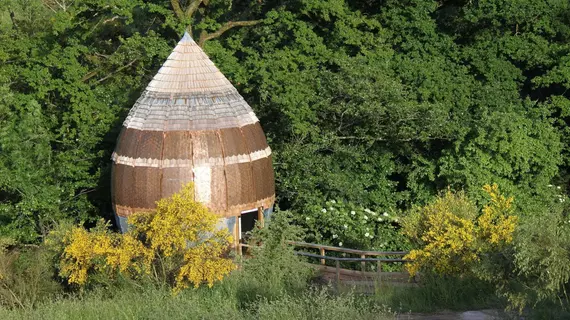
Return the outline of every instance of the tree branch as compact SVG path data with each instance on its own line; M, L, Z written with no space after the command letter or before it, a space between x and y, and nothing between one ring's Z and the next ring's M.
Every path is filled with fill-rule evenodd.
M133 65L138 59L139 58L136 58L129 62L128 64L123 66L119 68L115 71L102 78L96 81L99 83L100 83L108 79L116 74L129 67Z
M208 0L191 0L188 6L184 10L182 7L179 0L170 0L171 4L176 15L180 22L189 23L191 18L199 7L201 3L208 3ZM187 30L188 33L192 34L192 26L188 23Z
M16 21L15 14L14 12L10 10L10 18L13 26L11 27L14 29L18 29L18 26Z
M200 39L199 37L198 45L202 47L205 42L212 39L216 38L220 36L227 31L235 27L250 26L256 25L262 22L264 20L251 20L249 21L231 21L226 23L219 29L215 32L211 33L208 33L204 31L200 34Z
M121 19L121 17L117 15L116 15L112 17L103 21L102 23L105 24L112 22L118 19Z
M95 70L90 72L84 76L82 77L81 81L84 82L85 82L90 79L97 75L99 72L99 68L98 68Z
M187 8L185 12L185 17L188 19L193 16L193 15L203 1L204 0L195 0L191 1Z
M43 4L52 11L56 13L58 12L50 5L50 3L49 5L47 1L42 1L42 5Z
M181 7L180 4L180 0L171 0L171 4L176 15L179 20L184 20L184 12Z

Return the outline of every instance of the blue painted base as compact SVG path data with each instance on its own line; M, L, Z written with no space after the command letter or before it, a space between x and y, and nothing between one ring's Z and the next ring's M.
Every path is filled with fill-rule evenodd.
M127 218L115 215L115 217L116 223L119 228L121 233L126 233L128 229L128 227Z

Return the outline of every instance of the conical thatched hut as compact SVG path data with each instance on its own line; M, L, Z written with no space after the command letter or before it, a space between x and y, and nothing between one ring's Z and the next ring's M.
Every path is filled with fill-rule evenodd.
M229 229L239 239L241 226L239 217L249 211L258 219L271 210L274 200L274 177L270 148L257 118L249 105L189 35L185 34L133 107L125 121L113 156L112 195L114 210L121 229L126 230L126 217L135 212L153 209L157 200L171 195L192 180L195 186L195 198L220 216Z

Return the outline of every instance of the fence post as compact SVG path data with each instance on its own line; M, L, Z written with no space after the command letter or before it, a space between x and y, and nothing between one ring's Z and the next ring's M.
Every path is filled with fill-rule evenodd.
M320 254L321 256L325 256L325 249L321 247L320 250ZM326 259L322 258L320 260L321 265L325 265L325 260Z
M377 263L377 270L379 281L382 282L382 261L378 260Z
M240 217L236 217L236 223L235 223L233 232L234 236L234 241L236 252L239 256L242 256L242 254L241 239L239 231Z
M338 260L336 260L336 281L337 293L339 292L340 276L340 261Z
M361 264L361 270L362 276L364 276L365 268L365 261L362 261ZM362 256L361 254L361 258L365 259L366 257L367 256L363 254Z
M264 227L264 220L263 207L258 207L258 222L261 227Z

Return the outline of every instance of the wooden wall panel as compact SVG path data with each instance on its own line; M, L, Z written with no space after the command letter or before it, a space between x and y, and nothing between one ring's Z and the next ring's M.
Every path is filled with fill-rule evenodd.
M272 165L272 161L271 157L266 157L268 158L263 158L256 161L252 162L255 188L255 197L258 199L262 199L267 198L274 195L275 191L273 171Z
M164 141L163 159L192 159L192 133L188 131L169 131L165 132Z

